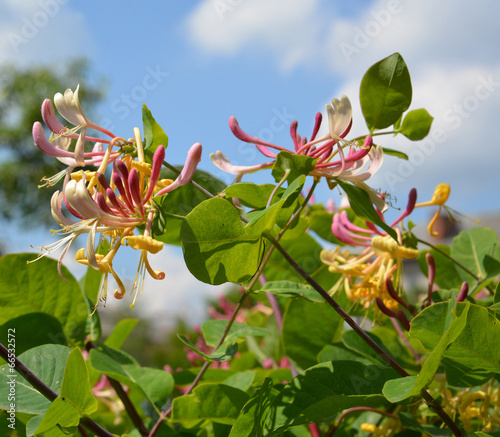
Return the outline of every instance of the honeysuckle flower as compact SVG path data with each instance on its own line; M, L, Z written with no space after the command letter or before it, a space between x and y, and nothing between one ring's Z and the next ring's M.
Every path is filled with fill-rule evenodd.
M134 292L133 307L139 292L142 292L146 270L153 279L163 279L165 275L162 271L152 269L147 258L148 253L158 253L164 244L151 237L151 227L157 211L154 198L166 194L176 188L190 182L201 156L201 146L198 142L190 148L185 166L175 181L159 178L165 155L164 146L159 146L153 155L152 164L145 162L139 130L134 130L138 151L138 161L128 157L114 160L112 174L108 181L104 174L109 160L109 146L97 172L81 171L72 173L62 190L54 193L51 203L52 216L62 228L54 233L64 236L59 242L42 248L43 252L40 256L45 256L62 247L63 251L59 259L59 272L61 276L60 266L65 255L77 237L87 233L87 245L76 253L76 261L102 272L102 277L98 300L106 302L108 277L111 273L118 287L113 295L117 298L122 298L125 293L125 286L114 269L113 260L119 248L124 245L141 252L139 265L132 290ZM109 250L105 253L96 252L96 244L106 238L109 244ZM143 235L135 235L134 230L139 226L144 226ZM65 216L64 208L71 214L72 218Z
M233 165L222 152L218 151L210 156L213 163L222 170L235 175L240 179L244 174L272 167L280 151L287 151L297 155L308 156L316 160L315 166L310 175L320 178L324 177L329 181L336 178L362 184L379 168L382 162L382 149L378 148L372 153L373 141L371 135L366 137L361 148L357 141L348 141L343 138L349 133L352 123L352 109L349 100L345 95L340 100L334 99L331 105L327 105L327 111L329 122L329 131L324 135L318 138L317 137L322 121L322 114L318 112L310 141L305 137L301 137L297 132L298 123L294 121L289 128L294 148L292 151L281 146L267 142L246 133L241 129L235 117L230 117L229 122L230 129L239 140L253 144L265 156L272 159L268 162L251 166L243 166ZM367 162L370 162L369 169L362 171ZM345 152L347 147L349 151L346 156Z
M42 123L36 122L33 127L33 136L35 144L43 153L56 158L68 166L66 170L51 178L44 178L46 185L52 185L69 173L77 166L100 165L105 158L110 163L120 156L121 152L112 150L113 146L122 146L128 143L123 138L119 138L106 129L88 120L79 102L78 94L79 86L75 92L68 90L63 94L57 93L54 98L55 105L61 115L70 123L75 125L71 128L65 127L60 123L55 114L54 107L48 98L42 103L42 117L45 124L52 133L47 141ZM100 138L86 135L87 128L91 128L105 135L110 138ZM93 143L92 152L85 152L85 142ZM71 140L76 140L74 150L70 151ZM104 143L109 147L104 151Z
M391 297L386 288L386 280L399 273L401 264L403 259L412 259L418 256L418 250L402 245L401 233L397 225L414 210L416 199L416 189L410 191L408 204L405 210L390 226L395 229L398 235L398 242L384 232L380 232L373 224L367 222L367 228L363 228L352 223L349 219L346 210L334 214L332 225L332 232L337 239L348 245L366 248L359 254L353 254L339 246L334 250L323 250L320 255L321 261L328 265L331 272L342 274L342 279L347 296L352 302L360 302L366 309L375 302L376 298L380 298L387 308L397 311L398 302Z
M443 409L455 420L457 414L466 431L479 426L476 430L487 432L494 430L500 425L500 419L499 415L500 407L500 385L493 379L484 384L475 391L470 388L463 390L459 390L454 394L446 385L443 379L442 385Z
M428 231L431 236L438 236L438 233L433 229L436 222L441 212L442 208L448 199L450 192L450 186L444 183L438 185L435 190L431 200L429 201L417 204L416 207L435 206L439 206L437 211L429 223L428 227Z

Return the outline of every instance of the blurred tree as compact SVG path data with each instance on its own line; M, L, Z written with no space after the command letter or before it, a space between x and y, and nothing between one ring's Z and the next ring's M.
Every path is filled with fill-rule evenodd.
M79 96L87 114L92 114L92 110L104 96L104 84L101 79L97 84L89 82L89 68L86 60L78 59L70 62L64 66L40 66L25 68L10 65L0 66L0 195L1 215L8 220L17 220L24 224L32 226L52 224L53 220L50 213L50 199L56 188L37 188L42 177L54 175L63 169L64 165L52 157L44 156L34 145L32 134L32 127L35 121L42 121L40 111L43 100L47 98L52 99L55 93L59 92L63 93L67 88L75 89L77 84L81 84Z

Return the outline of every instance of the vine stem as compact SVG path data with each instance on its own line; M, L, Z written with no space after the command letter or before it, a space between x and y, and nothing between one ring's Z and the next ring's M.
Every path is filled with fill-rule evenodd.
M122 402L129 416L137 429L142 436L147 437L149 433L135 407L131 401L127 394L123 388L120 382L108 376L106 376L110 384ZM89 341L86 345L87 350L95 349L95 346L93 342Z
M211 198L216 197L192 179L190 182L193 186L204 194L209 198ZM179 175L181 172L174 166L165 161L163 161L163 165L175 173Z
M302 269L271 234L265 233L264 235L294 269L301 276L312 286L343 319L383 360L399 374L404 377L411 376L405 370L370 337L316 281ZM421 392L421 396L443 421L453 433L456 437L464 437L463 433L439 404L424 388Z
M221 346L229 331L238 313L247 297L249 293L248 291L245 291L238 302L225 329L218 342L213 351L215 351ZM211 363L210 361L205 361L199 372L188 389L183 395L184 396L190 394L196 386L203 376L209 367ZM171 405L166 411L161 413L157 421L149 433L148 437L154 437L164 419L171 414L173 408Z
M438 252L450 260L478 281L479 281L479 278L472 272L462 264L458 261L436 246L419 238L416 238L417 241L430 247Z
M18 358L13 356L4 345L0 343L0 355L5 361L10 362L14 357L15 368L19 374L35 388L45 397L52 402L60 396L56 393L42 381L21 362ZM82 424L96 435L100 437L113 437L113 435L91 419L85 416L80 419L80 423Z
M354 407L346 411L337 419L336 423L332 426L328 432L325 437L330 437L334 435L338 428L342 420L348 415L358 411L368 411L377 413L381 415L398 419L398 416L375 408L369 407L359 406L361 407Z

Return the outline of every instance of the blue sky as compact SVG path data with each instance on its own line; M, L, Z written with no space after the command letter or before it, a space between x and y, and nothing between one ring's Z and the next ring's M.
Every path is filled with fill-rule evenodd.
M107 98L99 108L96 122L109 125L116 134L129 137L134 126L141 126L141 105L145 102L170 138L167 157L174 165L183 163L188 148L195 142L202 142L204 150L201 167L230 183L232 178L223 174L210 163L209 154L221 149L232 162L245 165L264 162L252 146L243 144L234 138L228 128L228 116L235 115L246 132L289 147L289 122L299 120L299 133L310 136L315 114L334 98L346 93L354 106L353 136L367 133L359 107L359 84L364 73L373 63L397 51L401 53L408 65L414 86L412 109L424 107L435 117L431 138L415 144L402 137L383 137L382 145L408 152L411 161L406 163L389 156L371 183L375 187L390 191L397 199L405 199L410 188L417 187L420 200L429 199L437 183L451 183L450 206L472 216L499 209L500 151L496 131L500 109L500 28L496 22L500 12L500 3L486 0L475 6L468 0L416 1L406 0L348 1L304 0L225 0L122 2L79 2L72 0L4 0L0 6L0 62L13 62L23 65L43 62L54 66L73 57L88 57L94 77L105 76L109 83ZM14 251L23 251L26 237L14 237L8 229L2 236ZM323 187L316 199L322 201L335 194ZM27 235L41 245L47 235ZM172 254L172 265L178 262Z

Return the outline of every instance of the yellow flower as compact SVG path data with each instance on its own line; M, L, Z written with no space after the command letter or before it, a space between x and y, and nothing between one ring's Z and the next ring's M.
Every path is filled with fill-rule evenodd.
M441 212L442 208L448 199L450 192L450 185L443 183L437 186L431 200L429 201L417 204L415 207L434 206L439 206L439 208L431 220L428 226L428 230L430 235L435 237L439 235L433 228Z

